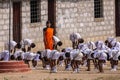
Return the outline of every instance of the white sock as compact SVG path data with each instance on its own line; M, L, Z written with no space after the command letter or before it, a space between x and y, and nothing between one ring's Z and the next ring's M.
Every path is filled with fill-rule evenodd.
M116 65L114 65L114 69L117 69L118 66Z

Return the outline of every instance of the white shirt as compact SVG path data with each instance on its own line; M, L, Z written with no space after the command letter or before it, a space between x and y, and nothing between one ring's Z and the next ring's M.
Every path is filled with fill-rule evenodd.
M107 54L101 50L97 50L95 54L94 53L94 58L98 58L98 60L107 60Z
M44 57L50 58L50 55L52 50L48 49L44 50L41 54L42 59Z
M56 45L60 40L58 37L54 36L53 37L53 38L55 42Z
M27 39L23 39L21 42L22 47L23 49L25 45L28 45L29 48L33 42L31 41L33 40Z
M65 48L65 52L72 52L70 51L74 48L70 47L66 47L68 48Z
M83 55L80 51L79 49L75 49L70 52L70 56L71 60L82 60Z
M15 41L10 41L10 44L8 41L6 45L7 49L9 49L9 44L10 46L10 50L14 49L17 44Z
M0 54L0 59L4 58L2 59L5 61L9 61L9 58L10 54L8 50L4 50L6 51L2 51Z
M19 57L17 56L21 56L23 52L21 51L23 50L18 50L14 53L14 57L17 58Z
M71 34L70 35L70 39L73 43L74 42L82 37L80 35L79 33L73 33Z
M35 55L35 54L31 52L27 52L23 54L23 56L24 54L23 59L28 60L33 60Z
M52 50L50 54L50 59L57 60L60 56L60 52L59 52L56 50Z

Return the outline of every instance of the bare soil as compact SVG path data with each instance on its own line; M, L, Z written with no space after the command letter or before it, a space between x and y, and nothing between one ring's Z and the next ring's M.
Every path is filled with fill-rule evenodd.
M58 66L58 72L56 73L51 73L49 72L51 71L42 69L42 66L40 61L37 67L37 69L29 71L30 72L16 73L0 73L0 80L120 80L120 66L119 64L118 71L114 72L110 71L110 65L108 61L106 65L104 68L104 73L98 73L98 71L96 70L94 70L93 64L91 70L92 71L88 71L90 72L86 71L87 68L84 66L83 65L80 69L80 72L78 73L73 73L72 69L71 71L66 71L64 70L64 66L62 67Z

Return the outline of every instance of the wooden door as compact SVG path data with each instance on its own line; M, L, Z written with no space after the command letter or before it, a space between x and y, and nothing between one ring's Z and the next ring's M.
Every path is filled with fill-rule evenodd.
M56 0L48 0L48 20L50 20L52 22L53 26L54 30L55 28L55 32L54 35L56 32Z
M115 0L115 3L116 7L115 5L116 9L115 11L116 13L116 36L120 36L120 0Z
M21 33L21 2L13 2L13 40L17 42L20 42L21 40L21 36L22 38Z

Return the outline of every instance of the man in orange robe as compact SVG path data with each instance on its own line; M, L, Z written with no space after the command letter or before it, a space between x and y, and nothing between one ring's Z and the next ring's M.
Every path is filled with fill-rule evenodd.
M51 28L51 23L49 21L46 23L47 27L44 31L44 41L45 49L48 49L53 50L53 38L54 30L55 29Z

